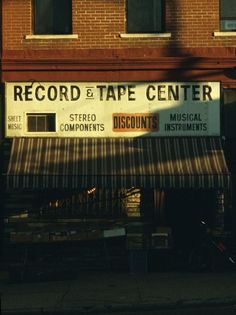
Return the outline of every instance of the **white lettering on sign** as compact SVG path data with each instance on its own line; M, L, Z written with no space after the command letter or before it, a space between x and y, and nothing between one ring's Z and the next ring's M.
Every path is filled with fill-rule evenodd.
M7 137L22 136L48 136L48 132L28 132L27 117L34 115L37 119L37 114L42 114L46 117L55 117L55 128L50 132L50 136L54 137L129 137L152 136L197 136L220 135L220 82L214 82L37 82L6 82L6 133Z

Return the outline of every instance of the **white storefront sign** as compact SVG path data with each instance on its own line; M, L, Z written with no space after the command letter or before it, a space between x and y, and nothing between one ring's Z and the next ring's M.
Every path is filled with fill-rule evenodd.
M220 135L220 82L214 82L84 82L7 82L6 87L6 117L5 124L7 137L33 136L78 137L122 137L159 136L205 136ZM48 115L53 114L55 121L55 129L48 131L29 131L28 115L40 115L38 114Z

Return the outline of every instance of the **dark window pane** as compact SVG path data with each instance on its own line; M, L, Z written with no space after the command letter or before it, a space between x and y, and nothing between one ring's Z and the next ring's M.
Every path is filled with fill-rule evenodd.
M35 27L35 34L53 34L53 0L35 0L35 13L34 17Z
M47 125L46 127L47 131L51 132L55 131L55 115L48 115L47 118Z
M233 17L234 18L236 18L236 1L234 0L221 0L221 17L225 19L225 18L229 18L229 19Z
M70 34L72 31L72 4L71 0L34 0L34 30L35 34Z
M28 130L29 132L33 132L36 131L36 117L32 116L28 116Z
M157 32L162 30L162 0L127 0L127 31L131 33L150 33Z
M37 119L37 131L41 132L43 131L47 131L46 128L46 121L45 116L38 116Z
M221 0L221 9L220 13L221 17L221 30L226 31L236 31L236 1L234 0Z
M68 34L72 33L72 8L71 1L69 0L54 0L54 34Z

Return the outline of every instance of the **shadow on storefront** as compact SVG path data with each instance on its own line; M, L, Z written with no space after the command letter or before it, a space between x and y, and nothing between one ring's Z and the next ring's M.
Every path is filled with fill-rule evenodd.
M223 210L227 203L225 191L229 179L222 149L218 140L210 139L210 157L207 150L200 151L200 143L204 144L205 150L208 142L201 138L176 140L179 145L183 141L191 146L188 149L179 146L177 155L171 144L175 139L152 139L148 137L144 139L109 140L93 139L80 140L66 139L40 139L46 147L37 145L39 139L14 139L6 177L8 188L5 201L5 235L6 245L4 255L13 280L52 279L59 277L69 277L83 271L96 270L139 272L169 271L179 269L186 269L184 256L194 244L198 222L203 219L207 221L210 228L222 229ZM162 145L154 147L157 143L170 144L166 147ZM106 146L106 150L101 149L101 144ZM109 147L108 143L112 143L112 151ZM191 148L192 140L196 145ZM165 172L160 173L160 166ZM86 149L87 155L81 153ZM61 158L57 155L60 150ZM194 171L191 176L190 170Z

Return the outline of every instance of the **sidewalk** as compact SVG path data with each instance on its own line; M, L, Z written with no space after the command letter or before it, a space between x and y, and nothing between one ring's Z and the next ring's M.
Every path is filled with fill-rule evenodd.
M2 281L0 286L2 307L2 314L58 314L103 314L114 311L128 311L149 310L177 307L196 307L210 305L223 305L236 304L236 272L214 273L208 274L178 273L174 272L166 273L148 273L142 274L120 273L97 273L94 272L90 273L84 273L77 275L75 279L62 281L39 282L17 283L11 283Z

